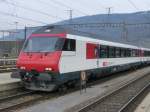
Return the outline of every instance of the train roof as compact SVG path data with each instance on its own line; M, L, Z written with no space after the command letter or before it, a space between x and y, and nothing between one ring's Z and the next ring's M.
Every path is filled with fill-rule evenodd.
M117 47L130 48L135 49L139 49L146 50L150 51L150 49L136 46L127 44L120 43L116 42L101 40L101 36L99 35L94 34L86 32L82 32L77 30L74 30L68 27L57 25L51 25L49 26L45 26L34 32L34 34L47 33L57 34L58 33L63 33L70 34L70 36L69 37L73 39L76 39L85 41L89 41L89 42L91 41L96 43L96 42L104 44L102 45L107 45Z
M88 37L83 36L79 36L78 34L78 36L70 34L69 38L81 40L90 42L101 43L103 45L107 45L115 47L127 48L132 49L138 49L150 51L150 49L149 48L145 48L132 45L119 43L118 42L114 42L102 40Z

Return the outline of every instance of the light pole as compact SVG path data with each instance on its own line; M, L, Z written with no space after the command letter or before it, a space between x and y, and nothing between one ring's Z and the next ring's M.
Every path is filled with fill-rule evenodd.
M73 10L71 9L69 10L65 10L69 12L69 16L70 24L72 22L73 14Z
M18 56L18 42L16 41L18 41L17 38L18 37L15 37L16 43L16 56ZM17 34L18 26L18 22L17 21L13 22L15 23L15 30Z
M108 15L112 14L111 13L111 9L114 7L107 7L106 10L108 11Z

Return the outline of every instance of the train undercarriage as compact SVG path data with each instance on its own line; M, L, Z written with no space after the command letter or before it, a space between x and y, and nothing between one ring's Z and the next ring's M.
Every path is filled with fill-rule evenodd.
M39 73L33 70L34 71L27 72L23 70L18 70L17 72L13 72L11 75L12 78L19 78L21 79L23 84L24 84L25 88L32 90L39 91L53 91L63 87L70 87L74 86L79 85L80 81L80 77L81 71L69 73L62 74L49 72L41 73ZM106 76L110 75L110 74L118 72L123 71L130 69L135 69L139 67L146 66L144 65L150 64L150 62L146 62L148 63L137 63L122 65L110 67L102 68L98 69L94 69L85 71L88 80L91 79L95 79Z

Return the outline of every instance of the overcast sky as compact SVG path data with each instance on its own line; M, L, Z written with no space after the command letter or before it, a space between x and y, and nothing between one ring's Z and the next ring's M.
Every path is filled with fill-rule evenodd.
M78 17L88 15L103 14L108 12L108 7L112 7L111 12L114 13L127 13L141 11L145 11L150 10L150 1L148 0L0 0L0 30L11 29L16 28L16 23L18 28L22 28L26 25L27 26L35 26L48 24L67 19L69 18L69 13L67 10L73 9L73 17Z

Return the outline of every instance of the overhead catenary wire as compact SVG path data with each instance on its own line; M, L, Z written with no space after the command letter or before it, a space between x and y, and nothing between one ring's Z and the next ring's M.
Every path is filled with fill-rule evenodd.
M52 1L57 2L57 5L59 2L59 5L64 4L65 6L63 7L69 7L67 8L71 7L59 1L53 0L51 1L54 2ZM130 0L127 1L130 1L130 5L132 2L132 7L133 5L136 9L140 9L134 4L135 3ZM16 5L20 7L19 5L9 2L10 3L14 5ZM145 16L145 18L149 19L147 18L149 17L146 17L144 14L143 16ZM8 2L7 0L3 0L3 1L7 1ZM15 16L14 14L13 16ZM18 17L20 17L19 15ZM44 21L43 23L45 23ZM22 7L22 6L21 5L21 7ZM28 17L28 19L29 19L29 18ZM41 24L41 21L40 22Z
M150 28L150 22L140 23L127 23L125 24L124 22L120 23L114 23L116 22L110 23L106 23L108 22L103 23L101 22L97 22L95 23L75 23L69 24L71 23L65 24L63 25L66 26L64 25L69 26L73 26L75 28L80 28L78 27L83 28L83 27L88 28L97 28L95 27L100 28L100 27L103 28L115 28L122 27L120 28L124 27L124 25L132 27L140 27L149 26Z
M128 0L128 1L136 10L140 10L139 9L134 3L132 0Z
M90 15L86 13L77 9L71 7L61 2L56 0L55 0L50 1L52 2L59 5L59 6L63 6L63 7L77 11L77 12L82 14L86 16L88 16Z
M20 22L18 24L19 27L23 27L24 28L26 26L35 26L37 25L26 23L27 24ZM15 24L11 22L5 21L0 21L1 22L3 23L1 24L6 24L10 26L14 26Z
M128 0L129 3L138 11L140 11L140 8L136 6L132 0ZM143 15L145 18L146 19L149 21L150 19L150 17L147 16L143 14Z
M52 7L55 9L62 11L61 9L58 8L60 7L52 5L50 2L45 1L41 0L35 0L37 3L37 1L41 4L44 4L45 6Z
M80 5L85 4L83 5L87 7L87 8L91 7L92 4L85 3L88 1L86 0L82 0L85 2L82 2L82 3L78 1L78 3L82 4ZM104 9L107 7L103 5L101 1L98 0L96 1L98 6ZM93 5L95 6L95 4ZM98 2L99 2L99 3L98 4ZM97 7L95 7L95 8L96 8ZM99 11L99 8L98 9Z
M50 14L39 10L27 7L18 5L14 3L7 1L2 1L6 3L14 6L17 7L30 11L44 15L49 17L61 20L63 20L63 18L56 16Z
M50 4L50 2L42 1L42 0L35 0L45 5L44 5L49 7L49 6L51 6L56 9L60 11L63 11L60 9L60 6L57 5L56 3L53 3L54 4L58 6L54 6L54 5ZM51 2L52 3L52 2ZM71 10L71 9L70 10ZM67 10L68 11L68 10ZM72 11L73 11L73 10Z
M11 14L9 13L0 11L1 16L2 15L9 16L17 18L24 20L31 21L36 23L40 23L44 25L49 24L47 23L42 21L36 20L33 19L20 16Z

